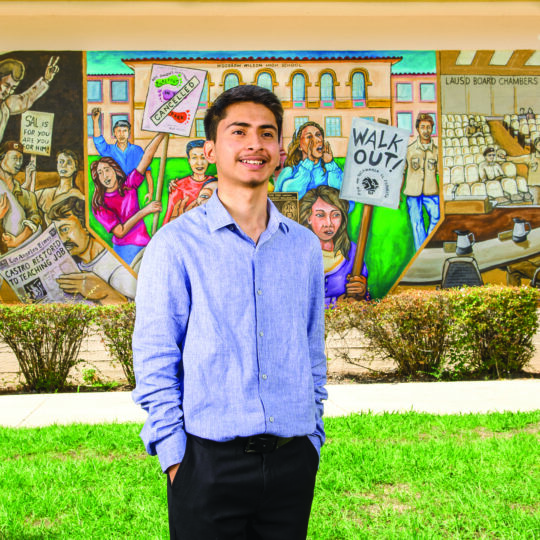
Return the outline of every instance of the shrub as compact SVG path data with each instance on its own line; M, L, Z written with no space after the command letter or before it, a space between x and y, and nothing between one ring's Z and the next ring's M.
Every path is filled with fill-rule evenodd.
M102 332L105 345L113 360L119 362L122 367L125 376L131 386L135 386L135 378L133 366L133 357L131 344L135 319L135 304L131 302L124 304L103 306L98 308L96 322Z
M509 373L521 371L530 360L534 352L533 338L538 326L537 305L540 295L537 289L526 287L517 288L494 286L475 288L466 288L449 292L453 315L453 344L450 354L451 367L457 372L465 372L499 378Z
M399 375L407 376L422 373L435 376L441 371L449 342L451 323L447 295L440 291L411 290L400 294L387 296L379 302L372 304L372 308L364 311L364 317L359 326L370 341L371 346L396 362Z
M0 335L13 351L18 361L20 369L26 380L26 387L31 390L50 392L63 389L66 385L66 381L70 370L77 362L82 341L87 333L94 315L94 309L86 304L47 304L43 305L0 305Z

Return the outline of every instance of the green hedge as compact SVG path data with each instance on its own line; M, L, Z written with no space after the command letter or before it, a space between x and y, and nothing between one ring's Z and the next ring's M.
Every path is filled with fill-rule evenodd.
M436 378L462 378L475 377L500 378L521 371L534 354L532 339L538 326L537 307L540 293L534 288L487 287L441 291L412 290L374 302L345 301L326 311L326 332L342 336L351 329L357 329L367 338L368 350L393 360L400 375L407 376L422 374ZM82 340L94 324L100 329L107 349L113 361L120 363L130 385L135 385L131 344L135 315L135 304L91 307L83 304L0 305L0 336L16 355L27 389L38 391L57 391L65 388L69 372L76 364Z
M350 329L356 328L367 338L371 352L395 360L398 373L406 376L422 374L438 378L445 376L449 378L483 377L498 378L521 371L534 355L533 337L538 327L537 306L540 295L539 291L528 287L516 288L495 286L436 291L411 290L397 295L391 295L378 302L343 302L327 312L327 331L342 336Z

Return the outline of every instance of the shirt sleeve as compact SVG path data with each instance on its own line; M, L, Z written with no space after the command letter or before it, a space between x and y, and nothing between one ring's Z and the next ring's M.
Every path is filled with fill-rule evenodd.
M11 114L21 114L29 109L37 99L43 95L49 89L49 85L42 76L29 88L24 92L20 94L10 96L6 101L6 105L7 105Z
M107 230L110 234L114 228L121 223L117 215L109 209L102 206L97 212L93 212L97 221Z
M108 144L102 135L98 137L93 137L93 141L96 148L98 152L101 156L105 156L112 157L112 145Z
M325 385L327 378L327 366L325 350L324 321L325 310L324 291L324 270L322 254L319 241L314 238L314 244L312 250L310 272L309 307L308 318L308 332L309 350L314 388L314 392L316 412L316 427L314 432L308 436L319 453L325 439L323 416L324 406L322 402L327 399L328 395Z
M179 242L176 236L172 236L166 228L159 231L147 246L138 277L136 300L136 318L133 340L134 371L136 378L136 387L132 394L134 401L149 413L141 434L147 453L158 456L163 473L172 465L182 462L185 451L186 436L182 406L183 397L182 370L182 349L186 331L191 302L191 287L178 248Z
M301 198L300 193L304 194L306 187L311 182L311 174L314 167L314 162L306 158L293 168L289 167L284 168L278 178L276 191L297 192L299 193L299 198Z
M325 164L325 168L328 176L328 185L335 188L340 190L343 178L343 172L341 168L337 164L334 160L333 160Z
M145 178L145 175L139 173L138 169L133 169L126 178L125 187L134 188L138 188L143 182Z

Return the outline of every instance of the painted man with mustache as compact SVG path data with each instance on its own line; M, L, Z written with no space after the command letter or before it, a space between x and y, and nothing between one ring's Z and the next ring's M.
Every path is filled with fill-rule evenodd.
M283 168L276 182L275 191L297 192L300 200L308 191L321 185L327 185L337 189L341 187L343 172L334 160L332 151L329 142L325 142L323 128L315 122L309 121L300 126L294 136L288 148L288 155Z
M47 215L49 222L53 222L65 247L74 258L81 272L61 275L57 278L58 285L66 292L70 294L78 294L98 304L106 304L119 303L135 299L136 279L119 261L116 257L94 238L89 233L85 225L85 200L81 197L68 194L61 199L57 199Z

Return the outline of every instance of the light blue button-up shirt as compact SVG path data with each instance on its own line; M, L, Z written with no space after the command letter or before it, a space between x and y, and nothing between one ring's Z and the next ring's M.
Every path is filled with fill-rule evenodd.
M163 471L183 459L187 433L218 441L265 433L286 437L308 435L318 452L324 440L322 400L326 399L326 359L324 349L324 277L320 242L312 232L280 214L272 203L268 201L269 221L257 244L240 229L220 201L216 192L207 203L184 214L159 231L147 246L139 274L136 300L137 314L133 340L134 364L137 384L132 397L149 413L141 435L148 453L158 455Z

